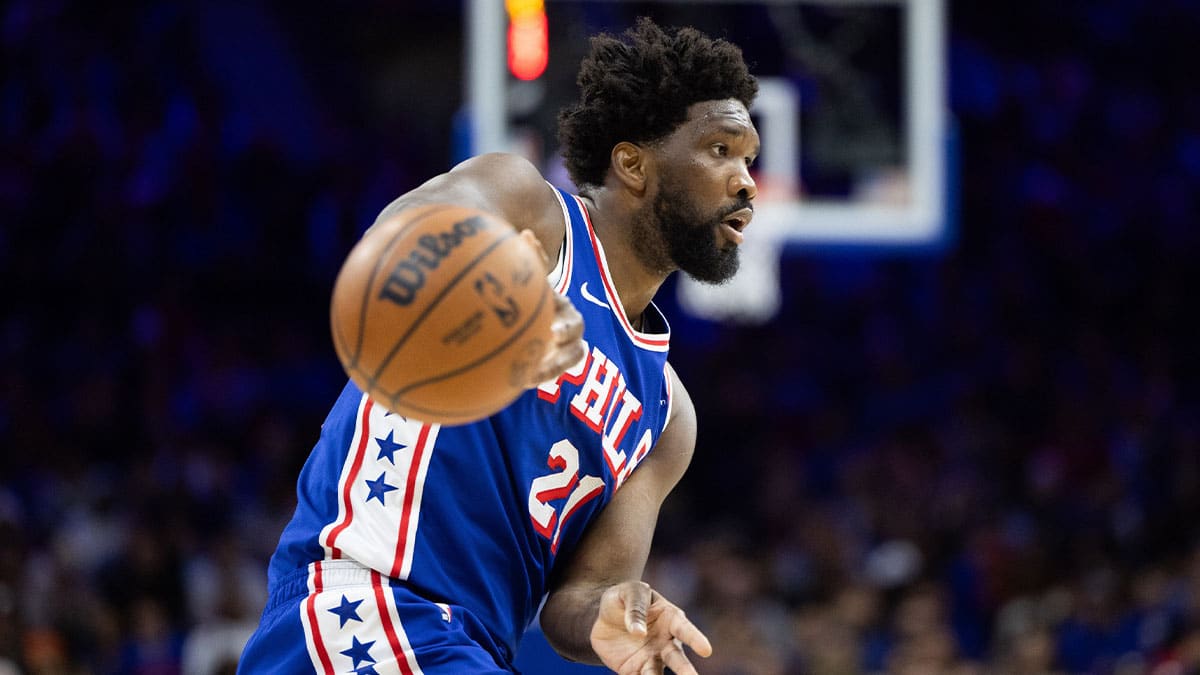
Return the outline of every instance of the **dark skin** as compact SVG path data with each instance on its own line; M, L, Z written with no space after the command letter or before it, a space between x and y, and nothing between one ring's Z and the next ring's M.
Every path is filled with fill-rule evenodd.
M696 435L696 410L678 377L674 377L673 414L655 447L593 523L565 566L560 564L541 614L542 629L557 652L572 660L603 665L623 675L662 673L667 666L679 675L696 675L682 645L702 656L711 655L710 641L685 617L684 612L641 581L661 506L692 460ZM606 182L587 191L585 198L596 233L603 245L616 291L628 317L636 324L666 278L677 268L657 227L636 229L630 225L639 217L644 222L663 189L683 191L667 195L695 208L696 213L720 215L711 223L697 223L694 227L711 227L711 246L727 250L737 246L752 215L745 207L757 192L748 169L759 151L759 138L744 104L734 99L698 102L688 108L688 118L668 136L652 143L619 142L612 148ZM472 158L397 199L380 215L381 220L411 206L429 203L453 203L493 212L522 230L522 234L548 261L557 257L565 232L561 208L540 173L524 159L513 155L493 154ZM584 357L581 317L568 301L560 296L555 326L556 340L530 385L554 378Z

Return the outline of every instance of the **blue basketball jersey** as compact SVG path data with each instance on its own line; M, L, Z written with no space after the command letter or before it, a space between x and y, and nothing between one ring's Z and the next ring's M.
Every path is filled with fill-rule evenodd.
M320 565L339 560L354 561L390 584L434 603L468 614L468 624L486 633L474 636L504 663L511 662L518 641L537 610L557 561L566 559L586 529L656 443L670 415L672 387L666 366L669 335L668 323L653 304L645 310L643 332L633 329L617 297L602 249L581 199L555 188L566 221L566 233L551 284L569 297L584 319L587 356L559 378L523 393L513 404L486 420L462 426L435 426L389 412L349 383L333 406L298 480L298 506L269 565L273 590L308 569L308 591L321 591ZM302 612L305 631L311 635L340 628L337 610ZM403 642L418 642L410 631Z

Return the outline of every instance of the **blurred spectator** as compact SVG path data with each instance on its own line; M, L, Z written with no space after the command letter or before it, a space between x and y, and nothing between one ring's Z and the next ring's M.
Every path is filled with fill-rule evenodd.
M211 553L195 555L187 566L186 583L192 626L184 641L181 668L182 675L217 675L235 666L242 650L256 626L267 596L265 578L259 563L243 551L237 538L227 534L214 543Z

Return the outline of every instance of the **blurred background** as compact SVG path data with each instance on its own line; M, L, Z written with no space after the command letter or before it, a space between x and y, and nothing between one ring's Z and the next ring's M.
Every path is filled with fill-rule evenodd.
M1200 93L1194 77L1200 2L1113 0L997 4L956 0L946 7L944 134L935 140L946 175L934 234L920 243L788 239L773 251L780 302L761 316L721 321L689 307L676 280L658 298L673 324L672 360L695 400L701 427L693 468L665 507L647 579L688 611L717 647L701 671L719 675L815 673L1171 675L1200 672L1200 322L1193 320L1200 248ZM0 673L227 673L265 601L265 564L294 505L296 475L343 380L328 334L327 300L340 260L385 203L472 152L479 121L465 113L465 8L454 2L83 2L11 0L0 5L0 587ZM773 198L911 204L920 200L904 176L916 150L905 134L913 83L902 67L904 3L825 3L802 10L755 3L704 4L548 2L548 66L527 83L505 72L507 137L564 186L549 129L589 32L624 30L638 13L738 40L756 72L778 78L799 94L800 181ZM535 634L521 660L529 673L569 672L546 656Z

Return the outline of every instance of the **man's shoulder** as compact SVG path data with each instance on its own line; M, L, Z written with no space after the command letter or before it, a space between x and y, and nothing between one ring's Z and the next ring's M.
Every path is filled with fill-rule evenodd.
M511 189L520 187L535 188L545 184L545 179L539 169L529 160L523 156L516 153L494 152L474 156L460 163L452 169L452 173L471 174L487 182Z
M524 157L510 153L488 153L471 158L456 166L450 173L467 179L483 200L518 229L531 229L541 242L551 260L557 255L564 229L562 210L553 188L534 164Z

